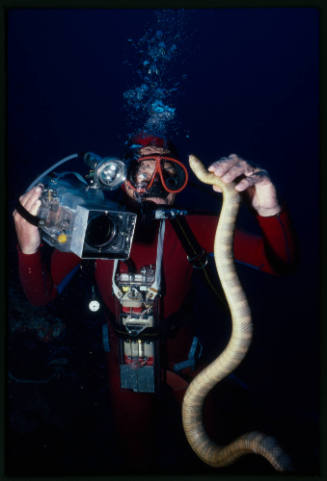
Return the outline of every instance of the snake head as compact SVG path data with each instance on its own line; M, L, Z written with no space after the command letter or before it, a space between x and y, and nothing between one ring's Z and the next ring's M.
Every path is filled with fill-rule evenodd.
M189 156L189 164L191 169L197 178L202 182L211 185L217 185L222 191L224 195L228 193L238 195L238 194L235 190L235 186L234 182L227 184L222 181L220 177L217 176L213 173L208 171L204 165L201 160L191 153Z

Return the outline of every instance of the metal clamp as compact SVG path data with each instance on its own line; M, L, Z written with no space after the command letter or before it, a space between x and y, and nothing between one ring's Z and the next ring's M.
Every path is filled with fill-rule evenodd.
M208 262L208 258L207 253L205 249L202 249L201 252L192 257L191 256L187 256L187 260L189 261L193 268L198 269L203 269L207 266ZM198 263L202 262L201 263L201 264Z

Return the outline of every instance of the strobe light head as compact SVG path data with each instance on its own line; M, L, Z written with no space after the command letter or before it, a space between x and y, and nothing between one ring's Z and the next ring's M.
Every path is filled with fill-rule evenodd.
M97 166L95 173L96 178L99 184L104 188L111 190L118 188L126 179L127 172L125 163L119 159L113 158L104 158L102 162Z
M126 164L118 158L112 157L100 157L99 155L88 152L84 156L84 160L91 169L91 186L94 188L99 188L107 190L115 190L126 180L127 172Z

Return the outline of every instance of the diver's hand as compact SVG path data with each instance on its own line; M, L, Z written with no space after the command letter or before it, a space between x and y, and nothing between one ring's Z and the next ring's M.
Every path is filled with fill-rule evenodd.
M21 250L24 254L34 254L38 249L41 243L41 239L38 227L31 224L18 213L15 209L13 215L18 242ZM41 204L40 197L42 190L41 185L33 188L18 198L23 207L32 215L37 215L37 213Z
M245 160L235 154L231 154L227 157L223 157L209 166L208 170L222 179L226 184L235 181L235 189L239 192L243 192L248 198L251 205L260 216L266 217L278 214L281 210L277 197L276 189L269 176L267 171L258 167L254 167ZM213 186L213 189L218 192L221 192L218 186Z

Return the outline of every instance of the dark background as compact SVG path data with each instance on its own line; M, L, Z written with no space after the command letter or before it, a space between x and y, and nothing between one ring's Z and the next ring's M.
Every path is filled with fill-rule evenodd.
M242 433L242 418L254 418L264 430L274 434L292 456L298 473L319 474L319 380L320 376L319 303L319 90L319 11L311 8L239 8L233 9L202 9L186 14L186 35L179 63L174 66L174 76L188 75L175 101L180 129L178 137L172 135L183 159L191 152L199 156L207 165L218 157L234 152L268 170L278 189L282 202L287 205L298 237L301 259L296 272L280 279L240 266L239 273L248 294L254 317L254 340L247 358L237 370L236 376L220 395L221 403L225 406L224 429L228 431L228 419L234 417L235 435ZM124 110L122 92L138 84L133 68L123 62L135 60L127 38L140 38L153 21L152 10L30 9L11 9L8 16L8 131L9 269L12 289L19 292L16 258L16 243L10 215L16 199L39 174L53 163L74 152L93 151L103 155L120 155L130 126ZM51 425L61 424L54 418L70 407L60 398L57 402L51 393L54 410L44 408L49 401L50 391L36 392L38 385L11 381L9 391L12 397L8 409L15 412L9 425L8 459L11 469L19 457L22 471L37 469L40 458L54 459L66 469L84 469L76 447L69 460L53 454ZM10 337L17 371L26 361L26 352L49 362L50 345L35 339L26 344L27 335L17 334ZM190 189L180 197L185 204L214 207L214 197ZM34 425L21 415L26 402L19 404L16 399L29 399L30 404L43 409L42 422L36 408L33 412ZM256 232L257 227L249 213L243 208L239 221L240 226ZM32 364L24 374L26 378L35 378ZM205 311L207 318L213 318L212 307L208 306ZM76 405L83 404L75 391L68 396L76 396ZM62 434L68 422L62 419ZM64 391L58 380L57 393ZM247 473L256 468L245 465ZM11 356L8 369L14 369ZM9 319L9 325L13 325L16 319ZM45 455L44 443L50 453ZM37 405L35 396L42 400Z

